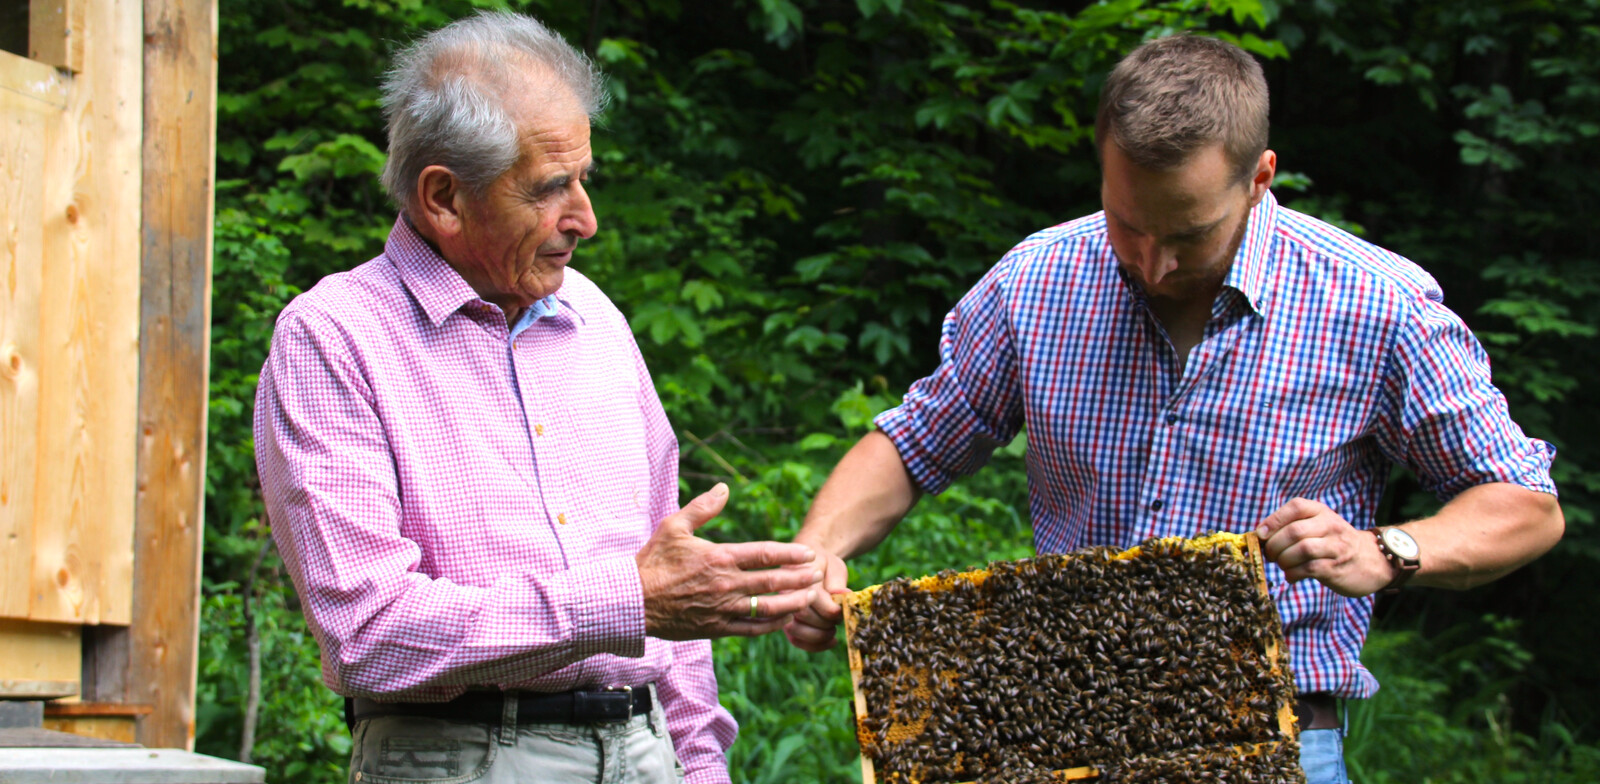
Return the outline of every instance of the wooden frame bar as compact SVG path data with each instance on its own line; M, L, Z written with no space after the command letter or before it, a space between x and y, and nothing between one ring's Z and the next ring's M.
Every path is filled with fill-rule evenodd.
M200 556L202 540L209 359L210 292L214 177L217 12L215 0L143 0L144 75L143 204L140 348L138 481L135 522L134 622L130 629L129 669L138 679L128 684L128 701L154 707L137 721L139 744L192 749L198 650Z

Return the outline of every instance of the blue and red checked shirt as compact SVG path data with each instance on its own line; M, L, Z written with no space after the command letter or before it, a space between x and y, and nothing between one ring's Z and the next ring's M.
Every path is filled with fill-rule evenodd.
M923 491L936 493L975 469L1026 425L1031 514L1039 552L1062 552L1095 545L1127 546L1154 536L1192 536L1217 530L1245 532L1292 497L1320 500L1358 527L1370 527L1392 463L1404 464L1442 500L1481 483L1506 482L1554 494L1548 471L1555 449L1524 434L1508 415L1505 397L1491 384L1488 357L1461 319L1443 305L1438 283L1417 265L1318 220L1278 205L1270 192L1251 212L1246 233L1200 341L1183 366L1137 288L1120 275L1102 212L1044 230L1018 244L967 293L945 319L937 371L912 385L902 405L877 417ZM1378 683L1358 659L1371 618L1372 598L1345 599L1312 579L1289 585L1276 565L1267 564L1269 586L1283 622L1298 690L1368 698Z

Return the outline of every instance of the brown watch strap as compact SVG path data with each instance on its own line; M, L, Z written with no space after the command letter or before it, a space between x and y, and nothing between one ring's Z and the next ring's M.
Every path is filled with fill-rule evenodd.
M1371 529L1380 550L1390 564L1397 572L1389 584L1379 591L1384 595L1398 594L1403 586L1420 568L1420 562L1416 559L1406 559L1391 551L1383 538L1381 528Z

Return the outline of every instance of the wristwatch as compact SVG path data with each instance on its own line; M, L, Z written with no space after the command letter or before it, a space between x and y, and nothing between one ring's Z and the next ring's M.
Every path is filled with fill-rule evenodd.
M1380 527L1372 529L1381 552L1397 572L1395 578L1380 591L1386 595L1398 593L1404 584L1420 567L1420 549L1415 539L1408 532L1396 527Z

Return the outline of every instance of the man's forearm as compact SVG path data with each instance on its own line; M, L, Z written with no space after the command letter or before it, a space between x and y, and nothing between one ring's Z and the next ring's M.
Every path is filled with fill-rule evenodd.
M813 546L843 558L850 558L871 550L881 542L915 503L921 494L892 441L876 429L863 437L837 465L819 492L795 541Z
M1554 546L1564 533L1564 518L1555 496L1506 483L1491 483L1467 489L1444 506L1436 515L1401 526L1417 540L1421 554L1421 567L1411 584L1456 589L1465 589L1491 582L1534 560Z

